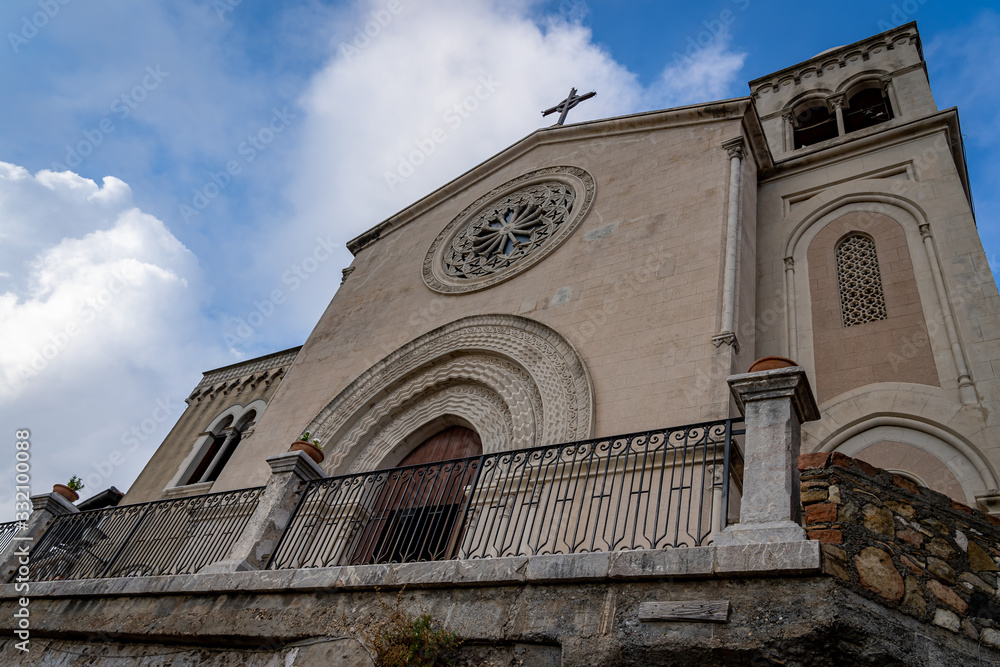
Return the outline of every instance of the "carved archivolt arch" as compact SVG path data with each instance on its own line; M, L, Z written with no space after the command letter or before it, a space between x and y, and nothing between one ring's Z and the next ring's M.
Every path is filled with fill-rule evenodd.
M483 315L464 318L424 334L385 357L351 383L312 420L307 429L328 445L324 468L332 474L373 469L402 456L399 448L410 444L408 436L430 421L450 419L470 424L481 436L486 453L590 438L593 421L593 390L588 371L574 347L554 330L533 320L513 315Z

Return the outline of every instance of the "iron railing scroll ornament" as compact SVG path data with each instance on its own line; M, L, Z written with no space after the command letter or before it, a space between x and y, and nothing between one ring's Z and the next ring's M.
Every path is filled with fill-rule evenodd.
M256 507L264 486L227 492L86 511L57 517L30 554L32 581L38 581L188 574L195 573L204 566L222 559L245 527Z
M425 464L335 477L310 482L267 567L274 569L323 567L366 564L688 547L706 545L728 519L731 487L741 489L741 453L733 444L743 432L739 418ZM722 467L721 481L715 472Z

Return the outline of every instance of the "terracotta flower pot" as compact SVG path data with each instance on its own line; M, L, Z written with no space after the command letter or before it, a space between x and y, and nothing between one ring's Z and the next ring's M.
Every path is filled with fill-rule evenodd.
M787 358L778 356L766 356L755 361L747 371L751 373L756 372L798 366L797 362Z
M67 486L62 484L55 484L52 491L59 494L71 502L76 502L79 498L79 494Z
M322 462L325 457L323 452L312 443L305 441L295 441L290 447L290 451L303 451L318 464Z

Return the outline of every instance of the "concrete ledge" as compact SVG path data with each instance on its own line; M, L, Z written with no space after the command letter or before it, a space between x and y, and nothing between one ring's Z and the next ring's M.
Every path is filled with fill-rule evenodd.
M236 572L29 583L29 591L16 592L14 583L0 586L0 599L15 599L27 595L33 598L62 598L181 595L242 592L273 593L314 591L369 590L375 587L416 589L633 580L717 578L815 574L820 573L820 544L814 540L750 545L714 546L626 552L543 555L538 556L281 570L252 570Z

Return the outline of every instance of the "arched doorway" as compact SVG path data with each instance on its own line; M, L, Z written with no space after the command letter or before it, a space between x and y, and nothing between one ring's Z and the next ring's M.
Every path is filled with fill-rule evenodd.
M348 562L353 565L364 564L439 560L451 558L458 546L468 499L467 492L475 477L482 451L481 437L474 430L461 426L451 426L431 436L411 451L396 468L381 473L369 517L355 544Z

